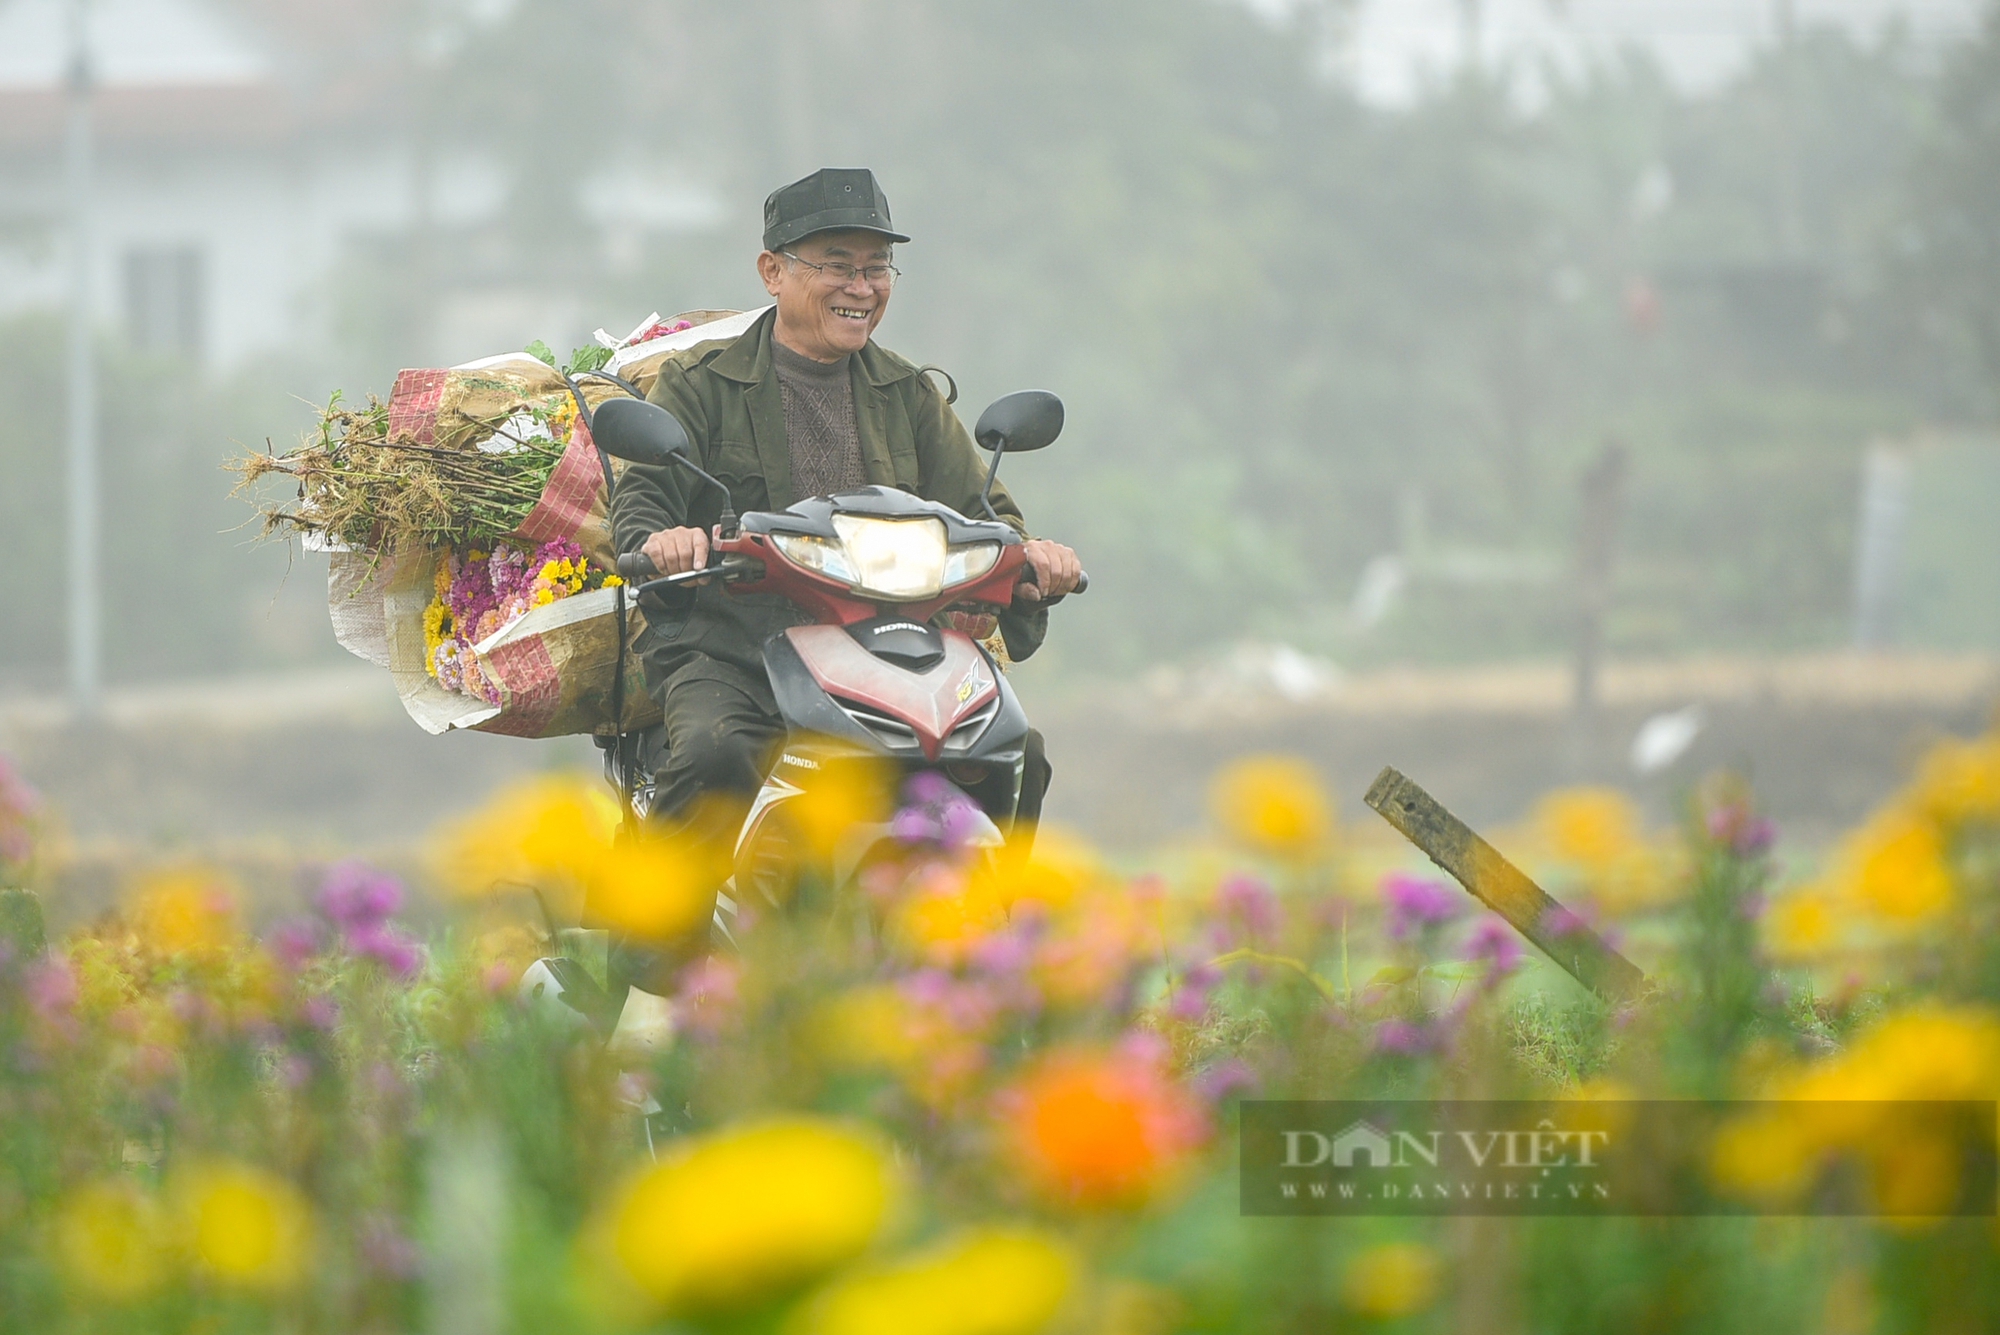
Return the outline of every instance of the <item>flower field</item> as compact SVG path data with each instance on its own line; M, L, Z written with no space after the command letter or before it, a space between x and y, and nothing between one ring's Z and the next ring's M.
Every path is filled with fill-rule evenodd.
M807 799L786 907L742 914L734 948L687 950L715 873L687 844L620 834L611 801L588 779L541 778L435 833L423 872L399 878L352 860L312 870L308 912L253 928L226 873L187 862L133 868L123 909L45 945L20 895L0 901L0 1331L769 1332L797 1335L1393 1331L1977 1331L2000 1325L2000 1235L1993 1218L1937 1218L1963 1167L1952 1142L1883 1135L1867 1110L1906 1100L2000 1098L2000 735L1941 744L1883 809L1821 857L1781 861L1749 788L1725 774L1692 788L1677 828L1651 831L1615 791L1556 791L1496 843L1649 975L1645 993L1616 1007L1587 993L1363 812L1339 812L1302 761L1253 757L1216 775L1203 837L1126 867L1046 830L1032 859L975 859L951 794L833 773ZM1727 1099L1776 1100L1719 1136L1706 1163L1714 1191L1778 1215L1669 1218L1262 1218L1239 1213L1236 1122L1242 1099ZM521 974L583 912L641 945L672 1004L670 1036L608 1044L584 1015L522 999ZM0 884L35 885L47 814L18 776L0 766ZM831 894L812 859L860 817L892 815L900 852L869 867L857 892ZM1787 1216L1829 1172L1861 1184L1883 1217ZM1853 1103L1853 1117L1796 1116L1827 1101Z

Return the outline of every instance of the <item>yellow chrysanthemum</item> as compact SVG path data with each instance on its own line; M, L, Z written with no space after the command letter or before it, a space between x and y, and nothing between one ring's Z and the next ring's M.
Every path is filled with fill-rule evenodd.
M1079 1267L1071 1250L1056 1237L1040 1229L990 1227L966 1231L916 1255L846 1275L815 1296L789 1324L787 1335L1032 1335L1049 1328L1075 1286Z
M1007 924L1007 906L998 896L996 883L990 878L972 875L956 867L934 864L918 882L910 887L896 905L893 920L896 936L917 953L942 963L956 962L978 943Z
M885 765L870 758L823 762L820 767L792 780L801 786L802 794L787 804L785 809L795 822L808 851L822 858L832 853L841 838L859 824L883 821L893 809L894 773Z
M1948 1208L1959 1187L1962 1147L1956 1137L1965 1129L1925 1117L1925 1104L1992 1100L2000 1090L2000 1018L1984 1009L1932 1007L1894 1015L1858 1039L1847 1052L1772 1081L1767 1102L1752 1115L1724 1125L1711 1148L1710 1168L1719 1184L1740 1194L1768 1200L1791 1199L1811 1184L1821 1165L1834 1155L1851 1155L1865 1165L1875 1208L1886 1214L1925 1215Z
M1440 1271L1438 1257L1426 1247L1412 1243L1393 1243L1371 1247L1355 1255L1344 1268L1341 1284L1342 1301L1349 1309L1362 1315L1384 1319L1404 1316L1427 1309L1435 1299Z
M1950 909L1956 897L1944 841L1934 824L1893 809L1878 815L1847 838L1838 856L1856 896L1884 917L1912 924L1927 921Z
M1734 1194L1771 1203L1790 1199L1809 1186L1818 1168L1819 1140L1797 1124L1797 1119L1781 1107L1772 1107L1722 1126L1710 1146L1710 1171L1715 1182Z
M217 871L199 866L165 870L142 877L134 887L132 919L146 945L163 956L216 957L237 939L236 894L227 876Z
M74 1286L93 1295L117 1301L131 1300L157 1288L167 1273L167 1229L158 1203L130 1179L103 1179L80 1186L63 1201L54 1220L54 1243L64 1277Z
M596 920L646 940L662 941L676 938L707 919L712 909L711 881L702 873L701 864L683 841L644 831L634 837L617 840L580 869L588 913Z
M1806 959L1821 953L1835 943L1838 926L1838 916L1834 899L1820 890L1807 889L1790 894L1776 902L1765 917L1764 929L1768 944L1775 956L1787 959Z
M974 875L990 883L986 894L1009 911L1028 903L1051 912L1069 907L1100 874L1100 865L1093 850L1080 840L1060 830L1042 826L1036 835L1032 857L1004 856L979 868Z
M1569 788L1555 791L1543 797L1535 807L1531 822L1555 858L1573 864L1594 877L1605 876L1642 846L1641 823L1636 807L1623 793L1611 788Z
M1931 819L1949 827L1968 822L2000 822L2000 734L1991 734L1972 741L1949 740L1934 747L1925 758L1910 792L1914 804Z
M916 1097L931 1107L944 1108L961 1096L988 1062L984 1033L972 1031L937 1008L918 1005L893 986L884 984L852 989L821 1005L811 1029L819 1055L837 1069L883 1072L896 1078Z
M222 1285L268 1292L291 1287L304 1277L310 1257L313 1231L309 1204L289 1182L265 1170L237 1162L218 1160L194 1164L178 1172L172 1185L181 1221L180 1234L198 1269Z
M875 1241L889 1219L898 1188L888 1155L875 1139L848 1126L821 1119L783 1118L742 1125L685 1142L625 1188L592 1238L599 1252L661 1312L724 1311L760 1306L856 1257Z
M550 775L524 780L506 787L471 815L442 828L432 847L432 865L439 879L459 894L478 895L525 884L541 885L552 880L576 887L599 863L617 831L619 816L615 800L584 776Z
M1332 837L1334 811L1315 768L1292 756L1248 756L1229 765L1216 776L1211 788L1211 809L1223 833L1233 841L1262 854L1287 859L1303 859L1322 851Z

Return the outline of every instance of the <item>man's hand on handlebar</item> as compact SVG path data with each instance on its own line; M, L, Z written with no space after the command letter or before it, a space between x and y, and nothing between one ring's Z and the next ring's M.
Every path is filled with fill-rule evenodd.
M640 549L651 561L659 575L673 575L705 567L708 561L711 535L698 528L680 527L654 532Z
M1023 553L1034 574L1034 581L1021 584L1016 596L1018 600L1033 603L1062 596L1078 590L1082 577L1082 568L1077 554L1070 547L1044 539L1033 539L1023 543Z

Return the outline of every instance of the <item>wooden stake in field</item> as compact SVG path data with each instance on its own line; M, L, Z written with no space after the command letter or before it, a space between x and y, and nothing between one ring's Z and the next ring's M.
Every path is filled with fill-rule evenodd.
M1646 976L1418 785L1394 768L1384 767L1363 800L1483 904L1504 918L1532 943L1585 986L1607 1000L1617 1002L1638 995Z

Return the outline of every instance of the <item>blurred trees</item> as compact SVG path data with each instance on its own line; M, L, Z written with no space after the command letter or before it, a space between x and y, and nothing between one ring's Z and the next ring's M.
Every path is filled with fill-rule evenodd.
M1610 642L1614 653L1835 643L1846 622L1857 462L1865 440L1931 420L1986 421L2000 358L2000 135L2000 26L1958 51L1940 74L1894 30L1869 43L1810 28L1710 96L1684 97L1638 52L1571 76L1544 72L1545 97L1528 110L1501 73L1462 74L1404 112L1363 106L1328 73L1346 0L1299 4L1277 22L1221 0L1081 7L1050 0L944 5L915 0L610 0L585 18L556 0L521 0L496 20L440 3L412 22L412 135L490 155L507 179L506 204L488 224L374 238L336 277L350 317L336 357L283 385L303 397L385 390L396 366L438 355L395 296L508 283L554 292L580 312L575 328L523 331L554 343L599 325L622 331L650 310L762 303L751 267L764 194L822 164L874 166L912 236L885 344L954 373L968 417L994 395L1033 383L1064 394L1072 426L1061 446L1006 470L1038 528L1084 550L1098 588L1064 615L1050 658L1113 667L1259 634L1354 660L1547 652L1563 640L1566 601L1547 573L1567 560L1578 469L1612 437L1630 447L1635 469ZM608 222L592 191L607 174L639 189L694 182L720 205L706 224ZM1347 612L1363 565L1386 553L1457 578L1419 581L1386 621L1364 629Z
M1612 436L1634 448L1634 506L1613 648L1827 643L1845 628L1857 456L1871 435L1985 411L1975 351L2000 262L1980 221L1993 174L1968 171L2000 41L1991 34L1938 78L1897 29L1869 43L1808 28L1711 97L1682 97L1636 52L1572 78L1546 73L1546 100L1526 111L1504 75L1461 75L1402 113L1364 107L1324 72L1347 5L1329 0L1271 22L1217 0L1079 8L1047 0L948 7L911 0L761 0L724 10L683 0L606 11L632 40L579 59L594 73L576 108L625 108L594 136L486 76L533 50L561 59L596 40L549 0L526 0L463 66L512 106L494 139L547 204L550 162L600 150L711 182L725 215L709 234L660 238L630 265L600 267L599 304L616 311L761 302L749 268L764 193L822 164L868 163L881 175L912 242L886 343L956 374L971 413L996 393L1034 382L1065 394L1073 425L1062 447L1009 471L1040 529L1075 539L1101 577L1087 613L1068 613L1053 654L1110 664L1259 633L1356 659L1547 651L1564 633L1564 592L1532 575L1566 559L1578 468ZM1473 555L1471 582L1421 584L1388 621L1364 633L1347 616L1358 572L1372 556L1400 552L1422 570L1425 549ZM577 219L512 210L523 256L579 234ZM1913 215L1962 219L1927 250L1926 291L1903 262ZM1947 376L1901 332L1914 322L1966 347L1962 369Z

